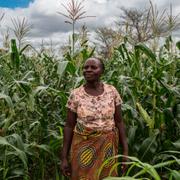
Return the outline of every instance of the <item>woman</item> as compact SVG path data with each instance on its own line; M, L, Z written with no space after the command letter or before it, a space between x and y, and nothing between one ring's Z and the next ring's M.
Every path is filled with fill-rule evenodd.
M72 91L68 100L67 107L68 108L66 124L64 130L64 138L61 159L61 170L64 176L69 176L73 180L98 180L108 176L118 176L116 168L112 168L116 161L116 159L108 159L118 154L118 139L123 146L123 155L128 156L128 148L121 113L121 105L122 101L116 89L111 85L106 84L100 81L100 77L104 70L104 66L101 60L97 58L90 58L86 60L83 69L83 74L87 83ZM122 172L124 173L126 165L122 163ZM70 153L70 165L68 159ZM125 161L124 157L123 161Z

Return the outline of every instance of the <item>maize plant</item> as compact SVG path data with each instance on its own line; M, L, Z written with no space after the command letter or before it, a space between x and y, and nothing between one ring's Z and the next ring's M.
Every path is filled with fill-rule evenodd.
M173 43L171 36L166 40L164 45L156 52L154 52L144 44L138 44L132 48L128 43L125 42L121 44L115 49L113 58L108 61L106 67L106 72L104 78L104 80L116 86L122 96L124 103L122 106L123 112L123 117L127 127L127 132L130 154L138 158L142 161L152 164L160 162L159 153L166 151L179 151L180 133L179 105L180 99L180 87L178 82L179 72L179 65L180 59L178 42L173 52L171 48ZM171 154L179 159L179 154ZM178 165L173 167L178 170ZM166 159L170 156L162 157ZM161 171L162 175L164 170Z
M73 56L68 52L64 54L64 58L60 60L50 56L46 53L37 54L30 57L25 55L25 48L30 47L34 50L29 44L18 50L15 40L11 40L11 51L4 54L0 54L0 179L6 180L7 179L42 179L63 179L59 167L60 164L59 155L61 149L63 137L63 128L66 115L66 110L65 106L70 91L83 83L83 79L81 71L82 64L86 58L91 57L95 50L84 47L76 52ZM179 86L178 82L179 72L179 44L172 50L172 39L168 38L163 46L155 53L145 45L141 44L131 47L125 42L119 45L115 50L112 58L105 62L106 66L106 71L103 78L105 82L115 85L119 91L124 102L122 106L123 114L123 118L126 124L129 149L129 168L126 175L124 175L124 179L153 178L178 179L179 173L179 139L180 135L179 108ZM76 59L81 59L77 63ZM118 158L122 158L119 154Z

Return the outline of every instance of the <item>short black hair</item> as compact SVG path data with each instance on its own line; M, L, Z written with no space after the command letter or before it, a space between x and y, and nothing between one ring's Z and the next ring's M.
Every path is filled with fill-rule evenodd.
M102 59L98 57L93 57L98 60L99 60L99 61L101 65L101 67L104 73L105 70L105 66L104 63Z
M105 71L105 67L104 63L102 59L98 57L91 57L87 59L86 60L86 61L90 59L95 59L99 61L102 71L103 73Z

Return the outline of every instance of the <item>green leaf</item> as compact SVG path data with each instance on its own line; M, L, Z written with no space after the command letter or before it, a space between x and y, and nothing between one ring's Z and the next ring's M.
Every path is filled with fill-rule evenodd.
M32 47L30 46L32 45L28 44L26 45L21 49L19 54L21 55L23 52L24 51L29 47Z
M176 46L180 51L180 42L179 40L176 44Z
M154 165L154 168L157 168L155 169L160 168L171 165L172 164L178 162L175 160L170 160L168 161L167 161L160 163Z
M141 175L146 173L147 172L150 176L151 174L151 178L152 177L156 180L161 180L161 179L154 167L151 165L146 163L142 163L143 169L140 171L135 175L132 177L136 177L141 176Z
M138 177L138 179L131 177L126 176L124 177L109 177L102 179L105 180L140 180Z
M131 147L132 146L134 141L135 141L135 138L136 132L138 128L138 126L131 126L129 127L128 136L128 143Z
M171 172L171 176L175 179L173 180L180 180L180 171L172 170Z
M25 81L15 81L18 86L24 90L24 92L28 93L27 94L32 91L31 84L29 82Z
M62 76L64 73L68 64L68 61L60 61L58 64L57 75L58 73L60 80L62 77Z
M12 148L14 150L9 152L11 152L18 157L19 157L19 158L23 163L25 168L27 169L27 158L25 153L24 152L13 145L9 143L5 137L1 137L0 135L0 144L1 148L3 146L8 146ZM15 140L17 140L17 136L15 136Z
M177 149L178 150L179 149L180 151L180 139L176 141L177 142L172 143Z
M33 90L34 97L35 96L38 94L42 94L41 93L46 91L48 88L48 86L38 86L34 89L36 90Z
M150 155L155 153L157 149L158 145L156 141L156 134L154 134L154 135L147 138L143 141L141 145L139 150L139 154L141 154L141 160L144 159L148 159L148 161L151 157Z
M168 85L167 83L160 80L158 80L162 86L166 88L169 92L170 93L174 94L175 96L180 97L180 90L178 86L173 87L175 86L174 85L172 86Z
M68 64L66 68L67 72L68 72L72 75L74 75L76 71L76 68L73 62L74 61L68 61Z
M147 55L147 57L153 59L151 60L156 61L156 57L155 53L152 52L150 48L149 48L144 44L139 44L135 46L135 49L138 50L142 51L143 53Z
M138 109L140 114L146 123L149 128L152 129L154 128L154 125L155 123L153 119L151 119L147 112L142 106L140 103L136 103L136 105Z
M50 149L48 145L42 144L41 145L34 143L36 144L32 144L30 145L39 149L49 153L49 154L53 154L52 153L50 150Z
M0 93L0 100L3 99L7 102L8 106L13 109L14 105L13 107L13 103L10 96L8 96L2 93Z

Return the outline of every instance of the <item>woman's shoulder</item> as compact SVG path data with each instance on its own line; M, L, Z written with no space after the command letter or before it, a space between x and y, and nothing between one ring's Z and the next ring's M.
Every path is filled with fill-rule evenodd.
M82 93L82 89L83 85L80 86L71 90L70 93L76 95L81 94Z
M116 103L116 105L122 104L122 102L123 102L119 92L118 91L115 86L108 84L107 84L104 86L108 89L106 91L109 95L110 93L110 96L114 98Z
M111 91L117 91L117 90L113 85L105 83L103 83L106 90Z

